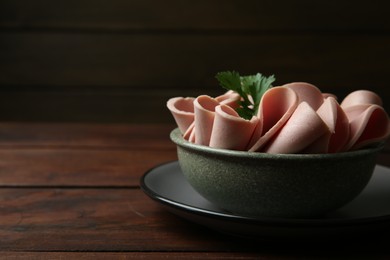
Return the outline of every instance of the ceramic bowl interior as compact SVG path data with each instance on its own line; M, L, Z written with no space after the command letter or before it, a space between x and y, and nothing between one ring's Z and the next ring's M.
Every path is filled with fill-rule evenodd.
M204 197L217 206L227 211L246 216L306 218L325 214L342 206L354 199L364 188L372 176L376 163L376 156L384 145L349 152L330 154L275 154L217 149L191 143L183 139L180 130L176 129L171 132L170 138L177 146L178 158L181 169L190 184Z

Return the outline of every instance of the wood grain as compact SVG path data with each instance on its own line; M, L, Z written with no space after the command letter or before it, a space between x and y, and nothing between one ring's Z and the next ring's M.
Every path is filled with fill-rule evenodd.
M0 111L0 121L91 122L115 123L120 122L146 123L170 123L170 116L162 109L167 99L173 96L196 96L200 93L212 95L220 91L214 78L216 72L233 68L245 74L259 72L277 75L277 85L293 81L306 81L316 85L326 92L332 92L342 97L356 89L370 89L382 96L386 102L390 97L387 87L387 70L390 58L390 23L386 1L382 0L368 4L364 1L356 1L352 4L346 1L314 3L308 0L290 1L285 0L263 1L247 0L244 4L239 0L189 1L170 0L163 3L156 1L94 1L90 0L53 2L45 0L30 1L24 0L5 0L0 2ZM385 101L385 107L388 111L390 107Z
M390 93L387 87L387 69L390 65L390 36L363 37L352 35L323 35L319 36L305 35L242 35L238 37L234 35L168 35L96 34L90 35L69 33L3 33L4 40L0 41L0 85L4 86L0 91L0 120L5 121L37 121L162 123L171 122L171 117L165 107L166 100L174 96L196 96L200 94L214 95L223 92L214 77L218 71L235 69L246 75L260 71L267 75L275 74L277 78L276 84L282 84L294 81L305 81L317 85L322 91L336 94L341 99L351 91L359 89L369 89L377 93L383 98L386 110L389 110Z
M109 150L84 150L80 149L74 150L62 149L58 150L52 149L40 149L6 150L0 149L0 187L71 187L139 187L140 178L149 170L161 164L172 161L177 160L176 149L159 149L155 151ZM383 154L378 157L378 164L384 165L390 167L390 162L387 154Z
M301 31L305 30L316 31L382 31L390 29L388 11L384 0L376 1L369 4L365 1L359 0L353 2L343 1L312 2L308 0L288 1L284 0L264 1L247 0L244 2L236 0L225 1L221 0L206 1L172 0L162 2L150 0L138 0L134 1L116 0L111 1L73 0L55 2L43 0L37 0L33 2L26 0L2 0L0 4L0 26L11 28L21 28L28 29L37 28L46 29L53 28L93 30L169 30L247 30L284 31L292 30Z
M240 259L244 260L249 259L257 259L261 258L272 259L285 259L281 256L273 256L269 254L239 252L241 253L233 252L214 252L211 254L208 252L169 252L168 257L166 252L2 252L2 256L7 259L17 259L40 260L43 258L48 259L61 259L100 260L113 259L111 260L121 259L119 260L128 259L178 259Z
M335 91L341 88L357 89L366 88L377 90L381 94L386 94L387 69L390 65L390 35L364 37L353 35L270 35L266 34L234 35L168 35L150 34L144 35L122 34L110 34L44 33L3 33L0 47L0 84L6 86L20 85L39 86L79 86L125 86L134 88L147 87L176 87L178 92L188 87L203 86L218 86L214 76L219 71L236 69L243 74L261 72L267 75L275 74L277 80L276 84L282 84L294 81L306 81L314 84L324 91Z
M0 120L8 122L54 122L59 123L63 122L94 123L146 123L150 124L161 123L174 123L173 119L170 113L166 107L166 103L169 98L176 96L197 96L201 94L207 93L212 96L216 96L224 92L221 87L210 88L176 88L148 87L144 86L139 88L129 87L124 86L120 87L102 87L85 87L49 87L43 88L32 86L22 87L16 86L0 88Z
M141 176L150 169L160 164L170 161L177 160L176 148L169 138L169 132L174 129L174 125L146 125L139 127L132 125L96 125L76 124L72 125L58 124L31 124L24 127L20 124L0 124L0 187L15 187L32 186L47 187L51 186L62 187L138 187Z
M187 258L204 259L255 259L262 258L267 259L336 257L388 257L387 239L379 239L375 236L360 236L352 243L342 243L333 239L309 241L253 240L229 236L185 220L169 212L143 193L139 186L139 178L148 168L176 157L175 147L167 137L173 125L84 124L12 123L0 123L0 246L1 256L8 259L72 258L84 259L149 258L163 259L168 257L175 259ZM379 161L384 162L389 166L388 149L380 155Z
M36 189L8 189L2 188L0 192L1 207L0 211L2 217L0 239L0 250L25 251L145 251L184 251L224 250L225 243L230 243L228 239L217 240L222 237L198 228L176 218L160 209L154 202L150 200L138 189Z
M81 187L107 187L111 188L118 187L139 187L139 181L143 174L153 167L177 159L176 146L169 140L169 133L175 127L171 125L145 125L139 126L128 124L112 124L108 125L94 124L9 124L2 123L0 127L0 187ZM378 155L378 163L383 165L390 166L388 158L389 150L389 141L382 154Z
M0 193L0 213L2 217L0 237L0 250L4 251L45 252L81 252L136 252L207 252L211 255L215 252L235 252L252 253L264 256L302 255L307 256L324 255L332 256L359 254L385 255L387 250L384 244L373 238L359 240L366 246L347 245L331 242L315 243L305 242L308 246L303 246L301 242L295 243L291 241L259 241L236 238L222 234L184 220L167 212L137 189L9 189L1 188Z
M122 151L163 151L175 149L175 144L170 140L169 136L171 131L176 128L176 124L115 124L69 123L3 123L0 123L0 147L3 151L14 149L14 151L22 149L58 149L59 151L64 149L71 150L90 150L111 151L115 150ZM385 145L384 153L390 153L390 143L388 140Z
M0 148L55 148L59 149L63 148L88 149L113 149L134 150L134 151L147 149L151 150L170 149L174 147L173 143L169 140L169 134L176 126L173 124L145 124L141 125L129 124L93 124L79 123L75 124L59 123L6 123L2 122L0 125Z
M7 150L0 149L0 187L22 187L29 186L48 187L52 186L59 187L139 187L140 178L144 173L160 164L175 160L177 160L176 149L157 149L157 151L117 150L104 149L88 150L79 149L75 150L69 149L30 149L25 149Z

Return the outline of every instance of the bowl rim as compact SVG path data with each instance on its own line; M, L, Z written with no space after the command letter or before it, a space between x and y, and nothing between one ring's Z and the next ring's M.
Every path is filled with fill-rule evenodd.
M385 143L384 141L367 147L356 150L343 152L333 153L300 154L299 153L289 154L274 154L261 152L257 152L241 151L225 149L217 148L213 148L208 146L192 143L184 139L182 134L179 129L180 128L176 128L171 131L170 135L170 139L178 146L189 149L195 151L212 154L214 155L236 157L259 158L263 158L276 159L274 158L283 159L320 159L318 158L326 159L324 158L330 159L343 157L343 158L375 153L380 151L384 147Z

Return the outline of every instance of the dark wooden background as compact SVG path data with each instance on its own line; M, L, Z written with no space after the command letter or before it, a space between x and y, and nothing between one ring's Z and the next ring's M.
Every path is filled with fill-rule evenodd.
M381 1L243 0L171 0L163 1L141 0L57 0L0 0L0 121L93 122L150 122L159 123L174 122L165 107L166 100L173 96L193 96L201 94L215 95L222 92L213 76L220 70L236 70L244 74L259 72L276 75L278 85L293 81L305 81L315 84L324 91L336 93L341 98L348 92L358 89L371 89L381 95L385 102L386 110L390 108L389 74L390 66L390 12L385 0Z

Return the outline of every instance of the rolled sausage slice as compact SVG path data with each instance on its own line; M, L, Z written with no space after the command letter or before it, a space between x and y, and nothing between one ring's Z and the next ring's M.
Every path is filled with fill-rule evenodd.
M298 96L299 102L299 103L304 102L305 102L309 105L315 110L316 110L321 106L324 101L324 96L322 92L315 86L311 84L304 82L292 82L294 83L289 83L282 86L288 88L289 88L295 91Z
M275 87L268 90L263 96L259 106L258 117L260 121L257 125L248 148L249 151L260 151L265 145L284 125L293 113L296 108L298 104L298 97L295 92L291 89L283 87Z
M376 104L362 104L346 107L344 110L349 120L351 133L349 141L344 150L355 150L371 144L373 144L384 140L389 137L390 133L390 121L388 115L382 107Z
M221 104L215 108L215 115L214 122L211 135L210 143L210 147L226 149L237 150L245 150L252 136L254 130L260 119L254 116L251 120L242 119L235 110L229 106Z
M363 147L386 139L389 135L390 122L388 115L382 106L383 104L382 99L374 92L367 90L358 90L351 93L345 97L340 106L344 109L350 123L350 129L351 133L349 141L344 149L345 151L350 150L355 150Z
M176 123L181 133L184 134L192 123L194 122L194 102L195 98L189 97L186 98L182 97L174 97L176 98L172 98L167 101L167 107L170 111L173 116Z
M341 151L347 143L349 138L350 129L349 125L349 121L344 111L333 96L329 96L320 107L317 111L317 113L326 124L330 131L328 134L321 137L329 140L325 145L323 153L333 153Z
M265 152L274 154L295 153L299 153L323 135L329 133L329 128L310 105L305 102L301 102L296 109L287 122L273 138L265 148Z
M192 123L187 129L183 135L183 137L184 139L189 141L190 142L195 143L195 130L194 132L195 126L195 122L192 122Z
M214 99L217 101L221 104L227 105L235 109L239 107L239 102L241 98L239 94L231 90L229 90L224 94L217 97Z
M371 91L367 90L359 90L352 92L345 97L340 106L344 108L348 107L361 104L376 104L380 106L384 106L381 98L375 93Z
M211 135L215 114L215 108L219 105L218 101L211 97L206 95L201 95L194 100L194 112L195 116L194 123L195 121L194 127L195 135L194 139L196 144L209 146Z

